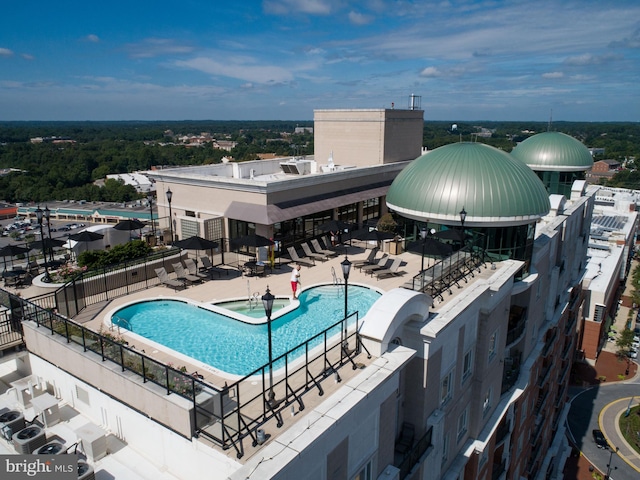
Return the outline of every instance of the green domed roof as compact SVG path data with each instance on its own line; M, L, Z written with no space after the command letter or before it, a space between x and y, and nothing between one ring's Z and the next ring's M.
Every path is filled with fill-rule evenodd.
M515 157L524 162L535 171L558 171L562 172L583 171L590 169L594 163L588 148L578 140L568 135L558 132L544 132L530 137L516 146L511 153Z
M414 160L398 175L390 187L387 196L387 207L404 216L418 220L426 220L447 224L460 225L459 212L464 208L467 213L465 224L469 226L496 225L520 225L534 221L548 213L550 206L548 194L542 182L529 167L506 152L481 143L455 143L438 148Z

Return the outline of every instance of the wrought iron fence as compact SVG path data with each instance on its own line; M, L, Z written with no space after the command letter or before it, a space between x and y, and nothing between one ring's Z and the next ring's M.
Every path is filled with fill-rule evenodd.
M254 446L259 442L259 427L274 417L279 428L283 423L282 410L296 402L300 411L305 408L302 396L313 389L317 389L319 397L323 395L322 381L331 377L340 382L340 368L350 363L354 370L362 366L354 360L365 348L360 341L358 312L353 313L296 347L257 369L231 385L214 386L191 373L171 367L119 342L112 335L93 331L57 313L3 290L0 300L8 309L10 321L17 324L23 321L33 321L41 328L46 328L53 335L61 335L67 342L82 346L83 352L98 355L103 362L109 361L118 365L123 372L128 371L142 377L143 383L150 382L165 389L167 394L175 394L193 401L193 435L206 437L225 449L234 448L239 459L244 455L243 439L250 437ZM273 364L284 370L284 377L271 385L269 371ZM355 322L355 330L340 343L334 339L344 330L345 323ZM256 382L261 382L261 387L255 388ZM350 341L353 348L348 347Z

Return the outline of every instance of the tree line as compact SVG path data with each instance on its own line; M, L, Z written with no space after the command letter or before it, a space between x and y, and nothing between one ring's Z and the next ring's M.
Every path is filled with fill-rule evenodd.
M15 169L9 173L0 174L0 200L12 203L71 199L93 201L126 202L140 197L133 187L114 180L101 181L109 174L128 173L150 169L154 166L180 166L219 163L225 155L237 161L254 160L261 153L271 153L281 156L313 154L313 132L294 134L295 127L313 127L312 121L195 121L167 122L0 122L0 169ZM609 181L611 185L629 188L640 188L640 177L631 158L637 158L640 151L640 123L599 123L555 122L550 129L571 135L590 147L605 147L605 154L600 157L625 161L628 168ZM532 134L546 131L550 127L544 122L456 122L438 122L428 121L424 125L423 145L431 150L443 145L460 141L479 141L510 152L517 143ZM237 145L229 152L211 147L189 147L174 143L167 133L170 129L175 135L209 133L215 138L234 141ZM75 143L30 143L31 137L69 137ZM491 137L477 136L481 126Z

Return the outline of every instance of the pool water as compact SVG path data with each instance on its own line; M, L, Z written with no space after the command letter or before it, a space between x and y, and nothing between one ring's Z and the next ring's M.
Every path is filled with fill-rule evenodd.
M144 337L227 373L238 375L248 375L268 362L268 330L266 322L258 324L249 324L183 301L162 299L139 302L122 308L112 315L113 323ZM274 359L306 341L344 318L344 286L329 285L309 288L301 293L299 307L272 320L272 346ZM374 289L350 284L348 290L348 313L359 312L359 318L363 317L381 294ZM339 334L340 325L331 330L330 335ZM274 364L274 369L284 365L282 361ZM356 323L353 315L349 320L350 324ZM320 345L321 338L315 343Z
M217 302L213 305L253 318L260 318L265 317L265 312L263 304L260 298L255 301L250 302L244 300ZM290 305L290 300L275 298L272 309L272 316L276 316L279 310Z

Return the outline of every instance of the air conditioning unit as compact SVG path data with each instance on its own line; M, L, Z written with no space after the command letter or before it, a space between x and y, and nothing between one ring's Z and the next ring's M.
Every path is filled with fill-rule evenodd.
M13 434L12 440L17 453L30 454L47 443L46 438L45 430L39 426L35 425L31 425Z
M78 480L95 480L95 473L92 466L82 461L78 461L77 470Z
M14 410L10 410L0 415L0 429L4 438L8 441L11 441L14 432L24 429L26 425L25 421L24 416L20 411Z
M66 447L61 443L56 441L52 441L40 447L34 451L34 454L53 455L62 454L66 453Z

